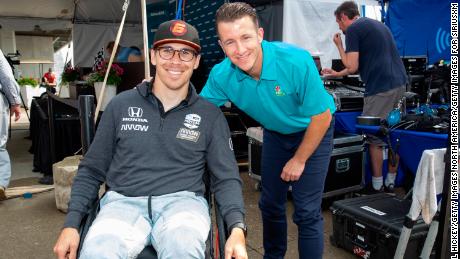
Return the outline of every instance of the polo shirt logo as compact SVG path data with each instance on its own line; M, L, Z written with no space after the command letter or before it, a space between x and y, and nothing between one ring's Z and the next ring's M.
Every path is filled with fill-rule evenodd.
M279 85L276 85L274 89L275 91L275 95L278 96L284 96L285 94L285 93L281 88Z

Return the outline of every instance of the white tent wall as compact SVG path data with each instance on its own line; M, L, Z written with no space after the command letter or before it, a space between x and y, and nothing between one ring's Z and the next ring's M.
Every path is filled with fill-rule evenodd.
M16 47L15 34L14 30L9 29L5 28L1 28L0 31L0 47L5 55L9 53L15 53L16 51Z
M339 54L332 40L334 34L340 31L335 20L334 11L343 1L331 0L326 1L316 0L285 0L283 8L283 41L297 45L307 50L313 55L319 55L321 58L322 67L331 67L331 60L340 58ZM379 5L377 1L356 1L358 5L375 6ZM344 37L342 37L344 43Z
M75 53L74 58L74 65L81 67L92 67L94 63L94 59L97 55L98 51L105 47L108 42L115 40L115 39L119 24L74 24L73 31L74 47L73 52ZM142 27L139 25L125 25L123 30L122 37L120 41L120 45L125 46L136 46L142 49Z
M18 35L14 38L16 38L16 46L17 50L21 53L21 63L18 67L18 76L27 77L31 77L39 80L48 69L53 67L53 56L54 52L52 43L53 37L22 36Z
M27 18L5 17L0 17L0 24L2 28L6 28L11 29L15 31L32 31L37 26L43 30L49 30L68 29L72 27L72 24L70 20L60 20L44 18Z
M70 42L70 43L64 46L54 53L54 71L56 75L57 81L59 84L61 81L61 75L66 63L70 60L72 60L73 54L73 49L72 42Z

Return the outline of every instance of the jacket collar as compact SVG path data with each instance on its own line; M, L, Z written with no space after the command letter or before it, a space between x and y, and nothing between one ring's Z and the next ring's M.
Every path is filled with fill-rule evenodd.
M138 89L139 94L145 98L149 97L150 95L156 98L152 91L153 79L149 82L143 82L136 86L137 91ZM185 99L182 102L187 105L192 104L198 99L198 95L195 88L191 82L190 82L187 95Z

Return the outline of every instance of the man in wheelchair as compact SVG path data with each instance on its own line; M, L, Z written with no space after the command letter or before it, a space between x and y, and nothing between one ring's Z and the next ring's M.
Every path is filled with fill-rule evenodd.
M203 178L206 164L210 170L211 187L230 234L225 246L225 257L246 258L244 212L241 181L232 148L229 128L222 112L212 104L199 97L190 82L193 71L199 66L200 46L198 32L194 27L180 20L173 20L161 24L156 32L151 57L152 64L156 66L155 78L148 82L144 82L132 89L115 96L104 111L93 142L81 163L73 184L68 214L62 231L53 250L58 258L75 258L80 240L78 229L83 218L97 198L100 185L104 182L109 189L100 201L100 211L85 237L79 258L134 258L147 246L152 245L160 258L204 258L206 242L210 228L210 218L207 201L202 197L205 190Z

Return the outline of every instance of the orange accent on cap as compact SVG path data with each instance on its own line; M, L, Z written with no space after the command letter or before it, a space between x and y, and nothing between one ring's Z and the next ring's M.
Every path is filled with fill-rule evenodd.
M176 36L181 36L187 33L187 29L186 24L181 21L176 21L171 24L170 29L171 33Z

